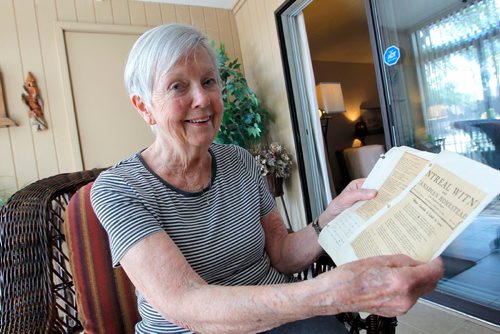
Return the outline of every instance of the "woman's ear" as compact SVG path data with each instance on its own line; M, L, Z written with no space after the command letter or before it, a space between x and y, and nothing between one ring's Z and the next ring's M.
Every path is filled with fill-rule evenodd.
M156 122L153 116L150 111L149 111L147 106L140 96L136 95L131 95L130 98L133 105L138 112L145 121L147 124L152 125L156 124Z

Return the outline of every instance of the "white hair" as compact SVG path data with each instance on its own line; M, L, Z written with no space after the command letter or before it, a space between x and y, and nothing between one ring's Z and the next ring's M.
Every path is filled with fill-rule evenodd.
M210 45L206 36L192 26L174 23L158 26L146 32L136 41L129 54L124 74L125 85L128 91L129 95L138 95L147 105L151 105L151 97L154 86L161 76L171 69L180 59L193 52L198 47L203 47L207 52L212 62L217 73L217 80L219 81L219 74L217 56L215 52Z

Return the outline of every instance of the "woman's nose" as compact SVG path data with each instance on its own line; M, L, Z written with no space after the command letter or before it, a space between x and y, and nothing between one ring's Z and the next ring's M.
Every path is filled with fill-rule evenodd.
M209 103L209 97L208 93L202 85L198 84L193 87L193 95L192 107L195 108L201 108L206 107Z

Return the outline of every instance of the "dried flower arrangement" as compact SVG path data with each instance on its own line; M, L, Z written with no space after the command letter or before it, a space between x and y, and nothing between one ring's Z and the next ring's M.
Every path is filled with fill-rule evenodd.
M255 147L251 152L261 169L261 173L264 177L270 175L279 178L290 178L292 162L292 157L283 145L275 142L268 145L261 144Z

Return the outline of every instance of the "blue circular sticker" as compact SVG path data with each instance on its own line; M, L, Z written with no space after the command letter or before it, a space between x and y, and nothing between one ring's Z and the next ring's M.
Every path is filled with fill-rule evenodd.
M399 60L400 58L400 51L398 47L394 45L390 45L385 51L383 55L384 63L389 66L395 65Z

